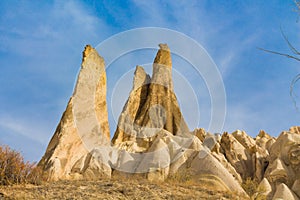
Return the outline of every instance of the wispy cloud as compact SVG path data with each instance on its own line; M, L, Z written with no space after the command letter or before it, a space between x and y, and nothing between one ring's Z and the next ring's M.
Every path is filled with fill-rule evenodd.
M76 1L69 1L63 2L59 1L55 1L51 4L35 5L30 2L23 1L18 4L10 7L3 11L3 14L0 19L2 24L4 24L0 30L2 35L1 46L3 51L16 52L23 56L36 56L43 53L36 51L42 49L48 53L47 49L54 51L56 47L62 47L69 48L73 45L86 41L99 37L97 33L99 29L104 33L107 33L106 24L98 18L92 14L90 10L86 5ZM14 14L10 13L12 8L14 9ZM56 51L60 51L60 49L56 49Z
M7 132L12 132L16 134L22 135L22 136L30 139L44 145L46 144L48 139L49 139L48 131L47 127L41 126L41 124L36 123L33 121L26 121L26 118L19 119L19 118L8 116L0 116L0 127L7 130Z

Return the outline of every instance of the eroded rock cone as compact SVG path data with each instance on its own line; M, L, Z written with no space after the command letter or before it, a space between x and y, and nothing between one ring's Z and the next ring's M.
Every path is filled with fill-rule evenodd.
M103 58L99 56L96 50L89 45L87 45L84 50L81 68L73 95L70 99L66 109L48 146L44 155L38 165L42 167L49 175L49 179L55 180L60 179L69 179L72 174L72 171L76 163L78 164L80 160L88 164L92 158L93 149L100 146L106 146L110 144L110 137L108 119L106 100L106 79L105 66ZM88 168L88 166L81 166L81 168Z
M118 126L112 141L113 144L132 152L144 152L149 148L153 139L156 134L163 129L175 135L182 135L190 133L188 127L184 120L179 107L176 96L173 89L172 72L172 63L170 50L166 44L159 44L160 48L154 60L152 78L146 74L143 68L139 66L136 68L133 88L121 114L119 119Z

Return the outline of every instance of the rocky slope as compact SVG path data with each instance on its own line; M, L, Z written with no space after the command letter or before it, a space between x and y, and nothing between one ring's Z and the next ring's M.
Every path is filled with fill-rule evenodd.
M161 44L153 63L153 72L151 78L141 66L137 66L134 76L132 90L120 116L117 129L110 145L106 100L106 79L104 61L91 46L87 46L83 54L82 66L74 93L69 102L55 133L48 146L45 154L39 164L48 174L48 178L52 180L65 179L101 179L107 177L129 176L133 178L145 178L152 181L164 181L174 176L187 172L191 175L191 179L197 182L200 175L210 177L210 184L228 191L233 191L237 194L247 195L242 186L249 178L260 183L254 196L259 197L264 196L269 199L300 199L300 127L293 127L288 131L283 131L277 139L262 131L254 138L239 130L229 134L216 135L208 133L203 129L196 129L191 132L184 120L173 89L171 52L167 44Z

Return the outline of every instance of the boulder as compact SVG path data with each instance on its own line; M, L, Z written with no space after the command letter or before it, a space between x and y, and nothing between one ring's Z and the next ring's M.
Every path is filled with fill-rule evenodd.
M277 185L275 194L274 195L272 199L273 200L282 200L280 199L284 200L286 199L287 200L299 200L299 199L284 183L281 183Z
M232 135L238 142L244 146L247 151L251 151L252 147L255 146L255 140L251 137L247 135L245 131L242 131L238 130L234 132L233 131Z
M269 182L265 177L259 184L257 188L257 193L255 195L256 197L263 196L267 197L268 200L271 196L272 194L272 188Z
M290 128L289 131L292 133L300 134L300 126L294 126Z
M235 169L241 176L244 180L249 177L253 177L254 173L254 169L251 152L244 147L234 136L225 132L222 136L221 143L220 143L223 150L225 156L228 161Z
M294 183L292 187L292 191L300 198L300 179L297 179Z
M211 155L210 151L208 151L204 146L200 151L191 161L191 163L186 163L187 166L191 166L188 168L190 172L196 175L199 174L208 174L216 176L220 178L226 185L231 191L234 191L241 194L246 194L245 192L239 183L218 160Z
M257 136L256 135L255 141L256 145L263 149L267 149L267 145L266 145L268 141L272 138L269 134L262 130L261 130Z
M204 128L197 128L190 134L192 134L199 138L201 142L202 141L203 142L207 134Z

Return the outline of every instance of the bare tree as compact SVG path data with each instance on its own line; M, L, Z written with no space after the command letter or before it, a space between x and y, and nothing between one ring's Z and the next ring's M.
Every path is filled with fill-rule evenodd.
M269 50L262 48L257 48L259 49L266 52L279 55L282 56L293 59L300 62L300 53L291 43L288 38L284 33L281 27L280 26L281 33L288 46L292 53L292 54L278 52L276 51ZM300 74L297 74L293 79L290 85L290 95L297 110L298 110L297 103L295 98L296 96L294 93L294 87L298 80L299 82L300 78ZM294 0L295 6L296 6L295 10L298 14L298 16L297 23L300 16L300 1Z

